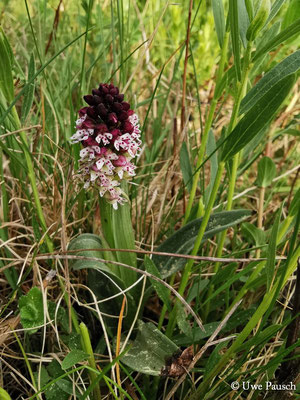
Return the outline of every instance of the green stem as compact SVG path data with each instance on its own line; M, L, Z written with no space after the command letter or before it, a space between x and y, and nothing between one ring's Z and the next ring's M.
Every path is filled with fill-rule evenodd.
M237 83L238 89L237 97L236 97L231 117L227 131L227 135L231 132L237 123L238 117L241 101L245 94L247 81L248 80L250 61L252 45L252 41L248 41L247 47L244 59L242 77L241 84ZM234 194L238 168L239 162L239 154L236 154L233 158L231 168L227 200L226 210L229 211L232 209L233 199ZM216 253L216 257L220 258L222 256L223 248L228 230L224 230L221 234L219 239ZM210 310L210 301L206 305L204 313L205 320ZM214 289L214 285L210 285L208 293L208 299L212 294ZM220 263L216 262L214 269L214 273L216 274L220 267Z
M14 331L13 333L18 344L22 353L24 359L30 376L32 383L32 384L36 390L36 391L38 390L34 376L31 366L25 351L24 348L21 343L16 333Z
M82 321L80 325L81 340L83 348L84 351L90 355L89 360L89 364L92 369L97 370L96 364L92 347L88 330L86 326ZM100 386L96 385L93 392L94 394L94 400L101 400L101 395ZM89 373L91 384L96 380L98 375L93 371L89 370L88 374Z
M213 99L210 108L208 118L206 122L205 127L203 134L201 143L198 154L196 166L196 172L193 179L192 187L186 211L183 223L184 226L187 223L192 207L195 196L200 175L200 167L203 161L204 156L208 139L208 135L212 125L214 115L218 100L218 96L217 93L219 92L218 88L223 75L224 68L227 56L227 51L229 38L229 34L230 33L226 32L224 39L221 55L221 57L216 79L216 86Z
M200 226L199 231L191 255L197 255L204 235L217 194L221 180L225 165L224 162L220 162L212 190L207 207L204 214L202 222ZM183 295L185 291L191 272L194 263L194 259L189 259L184 269L181 280L180 286L178 292L181 295ZM169 337L171 337L175 326L176 320L177 308L175 302L172 312L171 311L169 322L167 327L166 334Z

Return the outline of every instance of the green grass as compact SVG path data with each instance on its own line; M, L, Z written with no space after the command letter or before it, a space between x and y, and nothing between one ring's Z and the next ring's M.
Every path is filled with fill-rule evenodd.
M300 12L297 0L271 1L271 12L262 23L256 37L246 40L249 21L247 10L254 3L254 16L261 2L216 0L175 2L128 0L105 1L89 0L80 1L2 1L0 8L0 123L1 194L0 225L1 254L0 265L0 342L1 346L0 399L148 399L257 399L266 394L266 390L242 390L242 381L257 385L294 383L291 398L287 391L268 391L267 399L297 398L300 394L299 325L300 270L297 264L300 254L298 237L300 220L299 205L299 49ZM80 144L70 145L79 109L84 106L83 97L101 82L114 83L140 117L143 145L135 176L128 184L129 203L115 213L93 190L84 190L73 176L79 165ZM175 377L169 366L191 345L194 354ZM233 391L230 383L238 381L240 388ZM252 89L261 79L265 86ZM163 366L169 377L161 373ZM186 37L190 38L187 52Z

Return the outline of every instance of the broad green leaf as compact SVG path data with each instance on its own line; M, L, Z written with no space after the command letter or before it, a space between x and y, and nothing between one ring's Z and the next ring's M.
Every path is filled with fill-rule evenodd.
M98 252L97 249L103 248L101 240L98 236L93 234L86 233L80 235L71 241L67 249L72 251L79 250L83 250L77 252L71 253L78 256L101 258L102 254L100 250ZM101 261L81 260L71 260L70 264L73 269L76 270L88 268L89 269L99 269L106 273L114 276L118 278L118 276L112 268L108 267L105 263Z
M276 167L274 163L271 158L265 156L259 161L258 166L258 174L257 178L256 183L259 187L265 187L269 186L272 182L276 175Z
M120 288L125 289L125 283L119 275L119 266L112 264L105 263L101 261L83 260L76 260L70 264L72 268L76 270L81 269L88 269L88 280L87 285L95 295L98 300L104 300L101 304L101 310L108 315L115 315L116 310L121 310L122 296L117 296L114 298L109 300L105 300L111 297L120 293ZM95 251L102 248L102 244L100 239L97 235L91 234L82 234L71 241L68 250L73 250L86 249L75 253L77 255L89 257L101 258L101 251ZM128 312L124 322L126 326L132 321L132 317L134 310L135 298L132 291L127 292L128 308ZM117 319L113 318L107 318L105 321L109 327L114 328L117 323ZM128 270L125 268L121 267L125 274Z
M262 55L268 52L274 48L288 39L294 36L300 32L300 19L299 19L294 22L294 23L274 37L267 42L265 46L260 49L260 50L255 52L253 59L254 62L257 59Z
M220 322L214 322L216 321L209 323L203 325L204 330L194 328L192 331L192 336L193 338L191 342L191 338L181 334L173 338L175 344L179 346L188 346L194 343L194 344L198 342L203 339L210 337L214 332L217 328L219 326Z
M240 44L239 23L238 2L235 0L229 0L229 20L230 28L232 43L232 47L234 58L234 64L237 78L240 82L241 78L241 66L240 57L241 59L240 52Z
M27 88L24 94L24 96L21 114L21 122L24 123L31 109L34 97L34 95L35 85L34 80ZM30 82L35 73L35 65L34 56L35 55L31 54L28 70L28 82Z
M31 328L28 333L35 333L38 329L34 327L40 326L44 324L43 297L41 291L37 287L33 287L26 295L20 297L19 301L19 305L21 321L22 326L26 329Z
M297 72L300 68L300 49L286 58L278 64L265 74L263 78L252 88L242 100L240 110L240 114L243 114L250 110L270 89L280 81L287 76Z
M12 71L12 53L8 42L2 27L0 27L0 88L7 102L11 102L14 97L14 89Z
M229 135L223 149L222 158L223 161L227 161L230 159L242 149L270 122L289 93L295 82L295 75L291 74L279 81L268 90L254 105L239 122L232 132Z
M11 400L11 398L7 392L2 388L0 386L0 400Z
M266 240L265 234L264 231L263 231L252 224L245 221L242 225L242 229L243 235L247 238L250 243L252 242L257 246L259 246L265 244Z
M78 350L73 350L69 353L68 353L62 362L61 367L64 370L68 369L72 367L76 364L86 360L90 357L89 354L85 353L84 351Z
M180 152L180 165L183 177L184 183L187 187L188 191L190 192L192 185L192 177L193 175L188 152L186 143L184 142L183 141L182 146Z
M188 346L197 343L206 338L211 336L217 328L220 325L221 321L213 321L215 322L208 323L203 326L205 331L204 331L198 327L192 328L192 339L186 336L179 335L173 339L177 346ZM253 307L248 309L237 312L233 316L222 329L221 332L230 332L238 326L242 326L253 314L255 310Z
M169 311L171 311L171 307L170 296L169 291L166 286L159 282L150 278L149 279L154 289L159 297L162 301L167 307ZM161 278L160 272L159 271L153 261L147 256L145 256L144 264L145 266L146 271L159 278Z
M213 13L215 24L217 36L220 47L221 48L223 47L223 43L225 32L225 20L224 13L223 0L212 0L212 5Z
M247 10L244 1L238 1L238 13L239 27L239 31L240 35L244 48L246 48L247 44L247 42L246 33L249 26L249 18Z
M158 247L156 251L174 254L190 254L193 248L202 220L202 218L192 221L177 231ZM235 225L245 220L252 212L248 210L235 210L233 211L225 211L211 215L203 239L203 241L215 235L219 232ZM163 279L182 269L186 263L186 259L168 256L162 256L154 255L153 260L157 267Z
M129 351L121 358L121 361L135 371L137 371L147 375L159 376L163 367L165 366L166 360L174 354L178 350L178 346L155 327L155 325L151 323L145 323L139 320L138 325L139 332Z
M275 266L276 249L277 245L277 237L278 233L279 225L282 208L278 211L276 217L274 221L271 233L270 240L267 252L266 272L267 276L267 288L269 292L274 276Z

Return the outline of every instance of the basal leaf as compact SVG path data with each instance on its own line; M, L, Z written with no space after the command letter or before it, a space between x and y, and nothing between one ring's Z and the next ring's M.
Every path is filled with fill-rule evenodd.
M133 343L132 347L129 350L121 359L121 361L135 371L137 371L148 375L159 376L163 367L165 366L167 358L171 357L178 349L177 345L156 328L154 324L150 323L144 323L139 320L138 325L139 331L137 337Z
M67 249L72 251L77 250L83 250L72 254L79 256L101 258L102 254L100 250L98 252L97 249L103 248L101 240L98 236L93 234L86 233L80 235L71 241ZM99 269L106 273L116 276L118 279L118 275L115 274L112 268L108 267L107 264L103 263L101 260L97 261L85 260L76 260L71 262L71 266L74 270L85 269L85 268L92 269Z
M35 327L43 325L44 320L43 297L41 291L37 287L33 287L26 295L20 297L19 301L19 305L21 321L22 326L26 329L31 328L28 333L35 333L38 329L34 329Z
M271 120L289 93L295 82L295 75L292 74L279 81L274 85L263 95L240 121L234 129L229 135L223 149L222 158L223 161L227 161L230 159L249 143Z
M112 226L114 241L115 248L120 249L127 249L134 250L135 248L134 232L133 232L130 209L130 204L126 202L122 207L118 207L118 209L112 211ZM116 252L117 260L122 263L136 267L137 258L136 253L132 252ZM124 283L126 288L133 284L136 280L136 273L120 266L118 274ZM123 182L122 188L126 194L127 192L127 183Z
M78 350L73 350L69 353L68 353L62 362L61 367L64 370L68 369L72 367L76 364L88 359L90 357L89 354L85 353L84 351Z
M202 217L189 223L177 231L158 247L156 251L174 254L190 254L193 248L202 220ZM214 214L210 217L203 240L206 240L219 232L237 224L245 220L251 213L251 211L245 210L236 210L232 211L226 211ZM153 255L153 260L157 267L163 279L182 269L186 263L186 259L168 256Z
M263 76L259 81L247 94L243 99L241 103L240 114L243 114L250 110L266 93L268 91L281 80L287 76L291 74L296 73L300 68L300 49L286 58L274 67Z
M167 307L169 311L171 311L171 307L169 289L161 283L155 280L151 279L150 280L150 281L154 289L159 297ZM145 267L146 271L159 278L161 278L160 272L159 271L153 261L147 256L146 255L144 262Z

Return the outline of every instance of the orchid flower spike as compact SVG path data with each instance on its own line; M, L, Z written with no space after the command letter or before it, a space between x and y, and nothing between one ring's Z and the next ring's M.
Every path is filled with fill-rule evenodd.
M83 147L80 152L80 168L77 172L77 176L84 182L84 188L95 187L99 192L100 196L104 198L113 205L114 209L118 209L118 204L122 205L127 201L125 194L120 187L121 180L128 179L134 176L136 167L131 161L140 154L141 147L139 118L130 107L130 104L124 101L124 95L119 93L119 89L112 84L100 84L98 89L92 89L92 95L85 95L84 99L88 106L79 110L79 118L76 122L76 132L70 139L72 144L81 142Z

